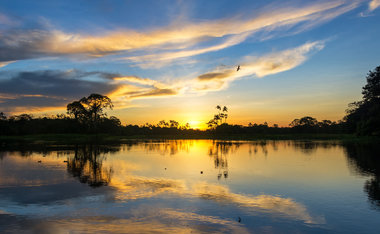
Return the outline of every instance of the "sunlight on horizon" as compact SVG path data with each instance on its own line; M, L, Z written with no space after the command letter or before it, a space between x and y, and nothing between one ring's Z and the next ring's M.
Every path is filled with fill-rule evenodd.
M123 124L155 124L162 120L175 120L183 124L189 123L192 128L206 129L206 123L215 115L215 105L227 105L232 112L227 120L229 124L268 123L286 126L294 119L304 116L312 116L320 120L327 119L337 122L343 118L348 105L361 97L360 89L365 81L363 75L377 65L380 58L377 52L378 44L373 38L378 38L379 1L322 0L310 1L280 2L276 3L255 1L234 4L215 1L205 4L200 1L179 1L171 4L152 1L148 8L141 8L141 3L107 3L108 11L103 11L104 6L98 2L85 6L74 1L66 1L58 6L54 0L48 5L31 1L16 0L3 2L0 12L0 46L3 52L0 56L0 111L8 115L31 113L37 117L46 113L64 113L67 104L95 92L112 98L115 110L106 112L119 118ZM65 9L72 9L73 16L68 18Z

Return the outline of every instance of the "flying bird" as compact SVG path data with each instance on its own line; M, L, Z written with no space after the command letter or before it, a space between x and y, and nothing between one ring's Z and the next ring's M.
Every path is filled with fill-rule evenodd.
M236 71L239 71L240 70L240 66L239 64Z

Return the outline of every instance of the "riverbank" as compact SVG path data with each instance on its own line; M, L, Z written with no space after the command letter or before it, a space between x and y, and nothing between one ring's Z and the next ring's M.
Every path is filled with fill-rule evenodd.
M367 141L380 141L380 137L361 137L351 134L286 134L282 135L278 134L268 134L246 135L239 134L223 135L204 134L200 135L136 135L126 136L122 135L94 134L43 134L41 135L4 136L0 136L0 140L1 144L12 143L50 144L71 144L94 143L104 144L113 143L123 143L132 140L160 140L183 139L199 139L222 140L337 140L346 142L349 141L355 142L360 141L360 142Z

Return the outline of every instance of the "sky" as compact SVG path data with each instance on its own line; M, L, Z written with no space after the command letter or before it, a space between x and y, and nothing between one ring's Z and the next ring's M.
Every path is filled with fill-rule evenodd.
M2 0L0 4L0 110L7 115L31 113L35 116L43 116L66 112L66 104L94 93L110 96L115 108L107 113L116 116L125 124L157 123L161 120L176 120L183 124L188 123L195 128L203 128L216 112L216 105L227 106L229 111L228 124L264 123L286 126L294 119L306 116L337 121L343 118L349 103L360 100L366 74L380 64L380 26L380 0L278 1L225 0L205 1L160 0L120 1L102 0L96 1L84 0L64 1L42 0L38 1Z

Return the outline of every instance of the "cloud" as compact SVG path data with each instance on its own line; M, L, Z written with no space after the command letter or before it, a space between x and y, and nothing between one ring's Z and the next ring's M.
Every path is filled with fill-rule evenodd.
M113 80L118 81L125 81L133 83L135 83L143 85L154 85L158 83L157 81L146 78L141 78L137 76L125 76L121 77L114 77Z
M70 97L81 96L91 91L103 93L108 92L116 87L114 84L99 81L95 78L104 76L105 74L109 75L109 73L95 72L85 72L77 70L62 71L56 70L43 70L45 71L22 72L14 74L5 72L0 73L0 93L7 94L39 95L40 97L45 96L52 96L61 98L62 97ZM90 81L92 77L94 80ZM10 78L6 77L10 76Z
M129 96L132 98L153 97L164 96L172 95L176 95L177 93L175 90L171 89L163 89L155 88L147 91L142 91L133 93Z
M98 35L91 35L84 33L75 33L65 32L53 29L30 29L26 30L14 28L0 31L0 62L5 62L50 56L71 55L83 55L94 57L116 54L128 55L125 59L142 64L158 61L162 63L178 59L224 49L242 42L248 37L258 32L274 32L280 30L300 32L311 28L334 18L357 7L360 2L354 1L334 0L336 1L321 1L293 6L268 7L254 11L250 15L199 22L174 23L168 26L140 32L130 29L124 29L99 33ZM129 56L132 51L138 52L137 56ZM206 41L208 46L200 46ZM214 43L221 40L221 43Z
M366 17L373 16L372 12L377 9L380 5L380 0L372 0L370 1L369 1L368 5L368 9L360 13L359 16L364 17Z
M246 57L244 61L241 61L241 70L236 71L236 67L222 68L223 69L218 68L212 71L202 74L195 78L186 80L178 79L170 84L160 82L145 78L130 77L122 78L116 78L119 80L126 80L133 82L144 84L152 86L151 89L129 92L130 88L126 88L122 91L115 92L113 96L116 97L126 95L123 99L128 99L142 97L152 97L174 95L179 95L195 93L203 93L213 91L218 91L227 88L232 81L248 76L259 78L269 75L278 73L292 69L305 62L312 52L318 51L324 48L325 41L316 41L314 42L308 42L298 47L282 51L275 52L258 57Z
M43 71L21 72L17 73L7 72L0 73L0 95L1 111L15 114L28 112L29 113L45 111L62 111L69 102L79 99L92 93L98 93L109 96L113 101L117 109L131 107L130 100L140 98L152 98L177 95L179 90L171 88L168 84L164 84L151 79L134 76L122 76L118 74L102 72L86 72L78 70L70 70L66 71L54 70L41 70Z
M307 59L307 55L313 51L318 51L324 48L324 41L317 41L315 42L309 42L295 48L269 54L259 57L248 57L240 64L241 68L238 72L235 67L222 70L218 70L202 74L197 77L198 82L194 85L193 89L206 91L217 90L228 87L228 83L240 78L250 76L254 76L260 78L269 75L278 73L289 70L303 63Z
M123 59L133 61L131 62L139 63L139 66L143 68L150 67L158 68L166 65L174 60L180 59L197 55L215 51L221 50L238 44L244 41L249 35L248 33L243 33L245 34L232 36L223 42L219 44L210 46L205 48L170 52L155 54L127 57L121 58Z
M5 66L9 64L15 62L13 61L8 61L6 62L0 62L0 68Z
M0 13L0 29L5 26L5 27L10 26L17 26L19 23L17 19L13 18L10 17L4 14Z
M380 0L373 0L369 2L369 11L373 11L379 7L380 5Z
M130 102L134 99L149 98L155 98L184 95L191 95L226 89L232 81L246 77L251 77L260 78L269 75L278 73L292 69L298 66L307 60L308 56L313 52L321 50L324 46L324 41L315 41L306 43L298 47L282 51L274 52L258 57L247 57L240 63L241 69L236 72L236 67L218 68L212 71L201 74L194 78L186 79L179 77L172 82L162 82L148 78L143 78L136 76L102 72L86 72L77 70L61 71L52 70L28 72L22 72L14 74L7 72L0 73L0 102L2 105L2 111L7 112L12 112L24 110L29 112L55 108L61 109L70 102L78 99L91 93L98 93L109 96L114 103L116 109L126 108L131 106Z
M221 50L239 44L248 38L256 36L260 40L264 40L272 38L279 31L285 31L285 34L296 34L310 29L354 9L360 5L358 1L349 2L345 1L329 1L301 7L287 7L272 9L267 9L256 16L245 20L235 19L228 19L203 23L196 26L189 27L193 30L206 33L204 35L195 33L198 37L219 38L228 38L221 43L202 48L194 48L187 50L175 51L145 55L125 57L124 59L139 63L139 67L146 68L147 66L156 67L161 67L177 59L189 57L201 54ZM184 26L182 30L185 34L191 35ZM260 31L263 35L258 35Z
M229 77L233 74L233 70L230 69L223 72L216 72L206 73L199 76L198 75L198 79L202 81L205 80L222 79L228 78Z
M0 93L1 111L11 112L28 111L38 111L55 108L60 109L72 100L80 98L91 93L107 93L117 88L117 85L107 82L98 81L99 77L106 79L113 74L108 74L100 72L84 72L76 70L64 71L50 70L45 71L23 72L13 74L6 72L0 73Z

